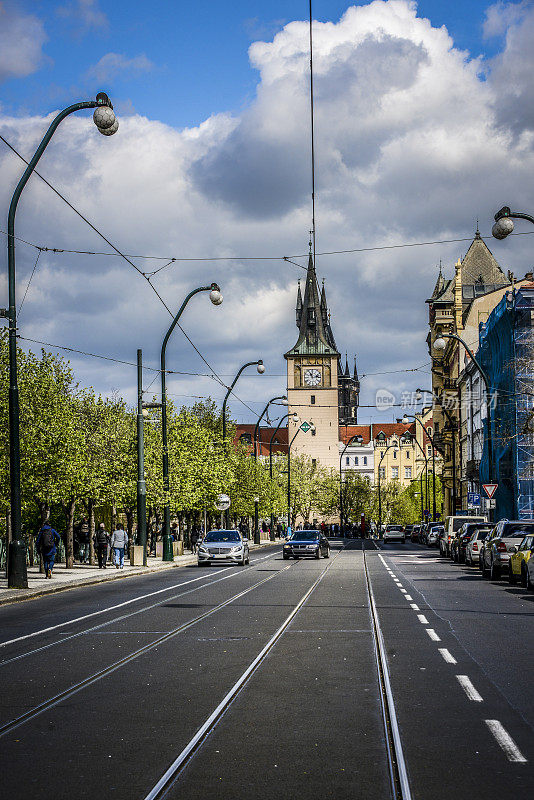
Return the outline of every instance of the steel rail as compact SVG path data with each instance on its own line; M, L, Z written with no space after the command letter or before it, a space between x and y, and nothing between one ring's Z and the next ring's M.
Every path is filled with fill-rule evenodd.
M362 540L362 547L364 571L369 602L369 614L372 627L376 662L385 735L386 748L392 795L393 800L412 800L406 765L398 723L390 677L385 645L377 610L370 576L366 559L365 546L365 540Z
M0 668L14 662L65 643L79 637L92 633L105 627L151 610L169 602L180 598L199 590L213 586L220 582L227 580L253 570L255 565L270 558L275 554L256 559L246 570L236 570L219 578L206 580L211 576L206 575L151 593L125 602L116 606L96 612L87 616L91 616L113 610L122 605L127 605L142 599L201 580L207 581L202 584L177 594L168 596L157 602L128 613L119 616L107 621L62 638L58 640L0 661ZM56 627L62 627L68 623L64 623ZM43 634L51 629L43 629ZM82 618L73 621L81 621Z
M10 732L33 719L84 689L113 673L118 669L128 664L183 632L274 578L280 573L292 568L296 564L290 564L258 582L183 624L159 637L152 642L142 647L73 685L54 696L33 707L18 717L0 726L0 738Z
M155 785L145 796L144 800L162 800L174 785L189 762L191 758L199 749L237 697L250 678L260 666L282 636L286 630L342 552L344 547L327 565L294 607L291 612L257 656L249 665L218 705Z

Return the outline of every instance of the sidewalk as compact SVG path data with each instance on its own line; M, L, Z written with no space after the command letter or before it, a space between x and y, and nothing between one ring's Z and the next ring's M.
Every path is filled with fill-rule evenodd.
M39 573L39 566L27 567L28 583L28 589L8 589L7 580L4 573L0 579L0 605L21 601L82 586L87 586L130 577L196 564L197 556L187 552L182 556L175 556L174 562L163 562L161 558L149 557L147 567L138 566L132 567L125 559L124 570L119 570L113 565L108 563L107 568L102 570L95 566L77 564L71 569L66 569L64 564L55 565L53 579L46 579L44 573ZM249 544L251 551L273 543L269 541L263 541L260 545Z

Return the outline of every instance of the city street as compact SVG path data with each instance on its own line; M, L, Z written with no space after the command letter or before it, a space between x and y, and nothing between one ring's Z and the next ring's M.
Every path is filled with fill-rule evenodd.
M203 798L216 795L221 798L415 798L419 799L531 797L534 774L534 687L528 679L532 653L533 596L520 588L482 580L477 570L442 562L435 551L413 544L387 544L333 539L330 559L283 561L280 545L253 552L250 567L189 567L66 592L0 608L2 691L0 726L4 794L11 798ZM373 623L372 605L376 607L378 626ZM386 662L379 662L383 642Z

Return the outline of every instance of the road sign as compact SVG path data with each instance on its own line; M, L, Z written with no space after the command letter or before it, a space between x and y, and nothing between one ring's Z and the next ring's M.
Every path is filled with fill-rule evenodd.
M490 484L483 484L482 488L483 488L486 494L489 499L492 499L498 487L498 483L492 483Z
M226 511L230 506L230 500L229 496L224 494L220 494L217 498L215 504L216 509L220 511Z
M468 492L468 505L472 507L480 507L481 503L481 499L480 494L472 492Z
M300 429L305 433L306 433L310 430L312 426L306 421L305 421L301 424Z

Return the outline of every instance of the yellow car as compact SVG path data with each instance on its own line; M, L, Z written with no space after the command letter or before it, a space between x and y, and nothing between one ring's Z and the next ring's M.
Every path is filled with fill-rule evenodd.
M534 549L534 535L529 535L525 536L519 545L515 546L509 560L508 577L509 583L513 585L520 579L522 586L527 587L527 564Z

